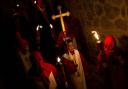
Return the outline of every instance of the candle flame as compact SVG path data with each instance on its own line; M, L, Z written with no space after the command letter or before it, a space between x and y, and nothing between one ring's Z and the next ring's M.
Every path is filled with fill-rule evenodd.
M42 25L38 25L36 28L37 32L40 28L41 29L44 27Z
M61 60L58 56L57 61L58 62L62 61Z
M42 29L44 27L41 25L38 27Z
M38 2L35 0L34 3L35 4Z
M54 25L50 24L51 29L54 27L52 26Z
M38 32L39 28L39 24L36 29Z
M19 4L15 5L18 7L19 7Z
M96 31L92 31L92 34L94 34L94 37L98 40L99 40L99 36L97 32Z

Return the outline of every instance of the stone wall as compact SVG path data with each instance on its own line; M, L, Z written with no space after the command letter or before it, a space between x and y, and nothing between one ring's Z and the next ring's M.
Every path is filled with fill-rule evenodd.
M116 39L118 41L117 39L121 37L123 35L128 35L128 0L66 0L65 2L67 7L68 7L71 13L72 14L79 19L80 23L82 27L81 31L82 31L84 36L83 41L85 38L87 42L86 43L88 44L86 44L89 49L88 51L91 55L92 58L96 56L96 41L92 35L91 32L92 30L96 30L99 34L102 41L104 37L104 36L108 34L112 34Z

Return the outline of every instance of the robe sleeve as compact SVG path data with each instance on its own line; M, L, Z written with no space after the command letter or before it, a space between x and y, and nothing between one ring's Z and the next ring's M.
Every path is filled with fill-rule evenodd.
M65 57L63 58L63 62L65 69L65 71L70 75L71 75L77 71L77 66L79 65L74 64L74 62L67 59L69 57Z

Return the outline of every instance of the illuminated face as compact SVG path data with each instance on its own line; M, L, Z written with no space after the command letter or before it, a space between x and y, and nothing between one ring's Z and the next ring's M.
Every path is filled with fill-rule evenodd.
M71 52L75 51L74 50L74 46L72 42L69 42L67 45L68 50Z

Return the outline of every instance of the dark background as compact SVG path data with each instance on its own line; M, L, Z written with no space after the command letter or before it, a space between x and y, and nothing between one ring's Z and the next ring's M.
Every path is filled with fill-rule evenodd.
M61 30L59 19L55 21L52 20L51 17L54 14L58 14L57 6L60 5L62 6L62 12L66 12L67 10L71 12L71 15L68 17L64 17L65 22L69 25L69 29L73 32L77 32L77 34L76 39L79 46L79 50L83 53L87 60L91 60L95 61L97 53L96 45L96 41L93 37L91 33L92 30L97 30L100 35L102 41L104 37L104 36L108 34L112 34L116 39L119 47L120 45L119 41L118 39L122 37L124 35L128 35L128 18L128 1L126 0L109 0L111 1L105 0L43 0L43 5L45 6L45 10L42 16L42 13L33 5L32 0L17 0L19 1L11 0L2 0L0 3L0 42L1 51L0 62L0 89L15 89L16 87L16 77L18 72L17 65L18 65L17 60L15 53L16 46L15 45L16 42L15 33L16 30L22 30L22 35L30 41L31 47L35 46L34 42L34 35L35 29L38 24L42 24L44 27L41 32L41 46L43 56L47 59L48 62L54 63L55 61L55 44L56 42L51 35L52 34L50 30L49 23L53 24L56 36L59 36L58 35ZM20 8L16 8L16 3L20 3ZM12 15L16 12L20 13L20 15L16 16ZM47 14L46 16L44 15Z

